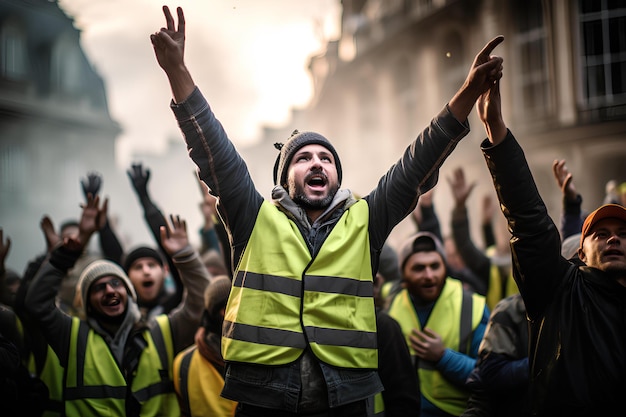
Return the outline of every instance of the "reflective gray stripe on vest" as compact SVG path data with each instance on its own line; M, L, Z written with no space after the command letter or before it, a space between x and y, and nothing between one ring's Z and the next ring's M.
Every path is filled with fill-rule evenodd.
M95 385L92 386L66 387L64 400L72 401L70 400L89 399L103 399L107 398L116 399L126 399L126 386L115 387L103 385Z
M140 402L144 402L158 395L167 393L174 392L174 388L173 381L169 380L163 380L159 382L155 383L136 392L132 395Z
M295 297L300 297L302 291L301 286L301 282L298 280L282 277L263 274L259 274L245 271L239 271L233 282L233 286L258 290L287 295Z
M370 332L351 330L332 329L307 326L305 329L309 342L314 342L323 345L330 345L350 347L377 349L377 336L376 332Z
M79 388L84 385L84 367L85 363L86 349L87 341L89 333L89 327L86 322L80 321L79 326L77 339L76 360L76 384Z
M303 349L306 347L306 342L303 334L286 330L261 327L233 322L224 320L223 336L236 340L263 344Z
M472 295L469 291L463 290L463 294L461 310L458 353L459 352L467 355L470 347L470 339L473 334L472 326L473 316L473 299Z
M155 319L150 327L150 333L158 353L160 359L161 365L161 370L169 370L168 362L168 354L163 335L162 330L158 322Z
M302 296L302 282L298 280L283 277L244 271L239 271L233 282L233 286L258 290L298 297ZM306 275L304 283L306 290L325 293L364 297L372 297L373 289L373 283L370 281L360 281L355 279L335 277L323 276Z
M350 296L367 297L372 297L373 291L373 283L370 281L360 281L355 279L335 277L306 275L305 280L305 288L309 291L314 291L322 293L332 293Z

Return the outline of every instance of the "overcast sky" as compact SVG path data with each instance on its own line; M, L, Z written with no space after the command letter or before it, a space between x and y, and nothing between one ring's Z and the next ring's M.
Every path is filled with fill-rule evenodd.
M118 164L127 166L133 150L161 152L168 138L180 138L180 133L168 105L171 95L167 79L156 61L149 39L150 34L159 30L165 23L161 5L167 4L175 15L177 5L184 8L186 22L186 63L195 81L207 98L232 139L238 145L244 146L258 139L262 125L281 125L287 121L290 108L305 106L311 98L312 84L306 69L309 57L322 52L325 39L337 39L341 8L337 0L185 0L170 3L151 0L58 0L61 7L75 19L75 24L82 32L81 38L82 46L95 69L105 81L110 113L123 129L117 144Z

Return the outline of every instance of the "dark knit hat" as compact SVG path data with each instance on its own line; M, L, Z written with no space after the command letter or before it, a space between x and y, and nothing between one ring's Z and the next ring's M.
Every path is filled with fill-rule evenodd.
M220 275L214 277L207 286L204 295L204 302L205 310L210 314L214 314L217 309L225 308L229 296L232 284L231 279L226 275Z
M384 277L386 281L401 281L401 276L398 261L398 255L394 249L389 243L385 243L381 250L379 261L378 272Z
M443 261L447 266L447 259L444 247L440 240L433 233L427 232L419 232L412 236L404 243L399 252L399 256L400 270L403 270L406 262L413 253L437 251L441 256Z
M83 309L84 307L86 312L87 310L89 290L92 284L100 278L107 276L114 276L120 278L124 283L128 293L135 302L137 299L136 292L130 280L122 268L115 263L107 260L97 260L92 262L83 270L79 279L78 284L82 298Z
M124 259L124 271L128 272L133 263L137 260L141 258L152 258L156 260L162 267L164 264L163 258L158 251L149 247L141 246L136 248L127 254Z
M287 171L291 160L293 156L298 150L307 145L313 144L317 144L325 147L332 153L337 171L339 184L341 184L342 178L342 170L340 160L336 151L332 144L323 136L314 132L301 132L294 130L292 134L285 144L279 143L273 144L280 152L275 162L273 174L274 184L284 186L287 182Z

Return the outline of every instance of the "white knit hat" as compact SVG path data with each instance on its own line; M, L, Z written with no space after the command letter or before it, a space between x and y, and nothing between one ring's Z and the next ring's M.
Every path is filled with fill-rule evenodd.
M83 271L79 279L78 286L81 292L83 307L86 311L89 298L88 298L90 286L98 279L107 276L114 276L120 278L124 283L128 293L136 303L137 299L135 290L130 280L122 268L116 263L106 260L97 260L90 263Z

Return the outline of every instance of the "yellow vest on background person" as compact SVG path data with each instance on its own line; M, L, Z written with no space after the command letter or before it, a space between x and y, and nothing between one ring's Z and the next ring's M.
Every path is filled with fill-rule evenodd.
M37 363L42 360L36 360L35 355L32 351L29 354L22 362L32 377L39 378L46 386L48 390L48 399L41 417L57 417L61 416L63 411L62 392L64 374L64 370L56 354L49 345L47 345L45 358L42 363ZM15 318L16 326L20 337L24 342L24 330L22 322L16 314Z
M63 380L65 371L60 362L56 354L48 344L47 348L45 361L41 371L38 376L47 387L49 396L45 411L43 412L42 417L57 417L62 415L63 411ZM29 369L32 373L36 368L34 359L29 362ZM31 353L31 358L34 356Z
M177 355L174 360L173 369L175 391L179 397L182 416L198 417L202 416L221 417L233 417L238 403L220 396L224 383L224 379L220 372L214 367L212 363L200 354L195 344Z
M485 297L464 290L461 281L447 277L442 291L433 308L428 320L428 327L441 336L444 346L466 354L470 348L473 331L480 323L483 316L485 305ZM469 396L469 391L461 388L446 380L436 369L435 365L427 361L419 360L411 346L409 339L412 329L422 330L422 326L416 313L408 291L404 289L392 299L389 309L388 314L398 321L401 327L412 355L418 363L418 371L421 393L437 407L452 415L460 415L465 410Z
M512 274L512 267L510 263L511 255L506 256L502 255L498 256L496 246L492 245L486 249L486 254L490 259L491 266L490 268L489 279L486 297L488 308L492 311L500 300L520 292Z
M99 416L126 416L125 406L127 391L127 383L121 370L104 339L84 322L76 318L72 319L71 340L64 393L66 415L70 417ZM171 364L173 360L173 349L169 318L163 315L157 317L156 325L142 334L147 345L140 354L131 387L133 395L141 405L140 417L159 416L180 416L180 410L171 379Z
M508 268L508 272L503 271L504 268L492 263L490 271L489 281L487 295L486 293L487 305L491 311L493 310L499 301L509 296L519 293L519 290L517 284L514 279L510 267Z
M251 236L237 267L225 315L222 343L222 352L225 360L266 365L281 365L290 363L299 358L308 343L316 357L328 364L343 368L365 368L376 369L378 361L375 314L368 228L369 210L365 200L359 200L344 212L324 242L317 256L313 258L297 225L275 206L267 201L262 204Z

